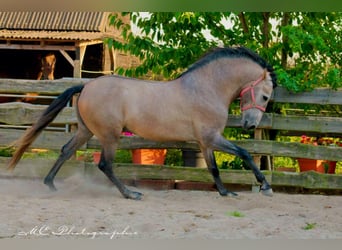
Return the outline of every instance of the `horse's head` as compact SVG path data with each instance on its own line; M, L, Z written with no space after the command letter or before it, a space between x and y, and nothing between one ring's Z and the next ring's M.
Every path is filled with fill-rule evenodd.
M260 121L268 103L271 97L273 90L275 84L272 81L270 74L265 70L262 76L257 80L247 84L240 93L240 99L242 115L242 127L245 129L253 129L257 127Z
M54 78L54 71L56 62L56 58L54 54L53 53L49 53L44 57L42 58L41 63L41 68L43 80L48 80L46 79L53 80Z

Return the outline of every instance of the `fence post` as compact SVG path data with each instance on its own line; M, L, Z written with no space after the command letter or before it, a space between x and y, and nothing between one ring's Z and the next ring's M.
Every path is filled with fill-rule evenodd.
M254 135L254 139L261 140L262 138L262 129L258 128L256 130L255 128ZM254 155L253 159L255 163L258 167L260 169L261 160L261 156L259 155L255 156Z

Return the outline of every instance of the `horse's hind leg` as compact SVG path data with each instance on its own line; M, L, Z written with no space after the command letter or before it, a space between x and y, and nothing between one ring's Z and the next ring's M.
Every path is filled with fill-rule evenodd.
M138 192L135 192L130 190L114 175L113 168L113 162L116 149L116 144L111 144L110 146L108 145L103 145L103 149L101 154L101 158L99 164L99 168L110 180L119 190L124 197L136 200L140 200L142 198L142 194Z
M213 151L207 148L202 148L202 152L207 164L209 172L211 173L213 177L217 188L221 196L237 196L237 194L228 190L225 188L219 175L219 170L218 170L215 158Z
M57 160L54 165L51 169L46 177L45 176L44 182L47 186L48 185L51 190L56 190L56 188L53 182L54 179L59 170L66 160L68 160L76 151L79 148L92 137L93 134L85 127L81 126L78 130L75 136L66 144L62 147L61 152Z

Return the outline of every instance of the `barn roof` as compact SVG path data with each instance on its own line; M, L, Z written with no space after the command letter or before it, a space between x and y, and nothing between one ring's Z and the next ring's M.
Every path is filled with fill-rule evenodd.
M110 27L108 18L111 12L0 12L0 39L28 40L32 39L65 40L72 40L74 41L81 40L85 41L102 39L105 37L119 37L118 31Z

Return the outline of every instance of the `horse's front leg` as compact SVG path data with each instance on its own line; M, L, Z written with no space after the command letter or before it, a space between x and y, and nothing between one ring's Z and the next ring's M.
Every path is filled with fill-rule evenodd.
M256 165L251 156L245 149L241 148L230 142L221 136L217 136L219 137L216 137L213 143L213 148L216 150L224 152L235 155L241 158L246 164L248 168L252 170L258 182L261 183L260 191L265 195L268 196L272 196L273 192L271 187L264 176Z
M207 148L201 148L202 152L207 164L209 172L211 173L213 177L217 188L220 195L225 196L237 196L237 194L228 190L225 188L219 175L219 170L218 170L215 158L213 151Z

